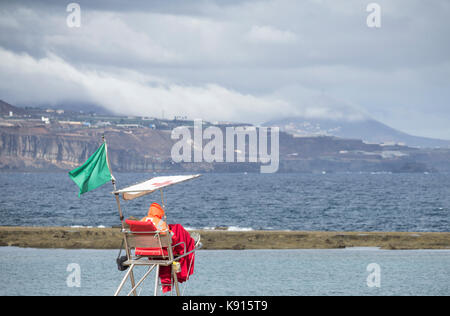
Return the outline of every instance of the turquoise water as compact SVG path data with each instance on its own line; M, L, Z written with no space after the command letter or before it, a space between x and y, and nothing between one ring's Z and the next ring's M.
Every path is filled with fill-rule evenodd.
M243 295L427 295L450 295L450 250L392 251L363 249L315 250L239 250L214 251L210 250L198 251L195 264L195 273L190 281L182 285L181 289L185 295L218 295L222 296ZM115 262L117 250L104 250L24 249L12 247L1 247L0 252L1 281L0 295L112 295L124 274L116 269ZM367 266L374 262L380 266L380 287L368 287L367 279L373 271L367 271ZM73 270L67 272L67 267L74 262L80 267L80 287L69 287L66 282ZM150 277L144 285L141 295L152 295L154 278ZM138 270L138 275L142 275L145 270Z

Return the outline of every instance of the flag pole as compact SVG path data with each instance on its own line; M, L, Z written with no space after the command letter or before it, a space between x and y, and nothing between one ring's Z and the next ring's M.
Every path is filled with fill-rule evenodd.
M105 145L106 159L107 163L111 176L111 182L113 186L114 192L114 194L116 201L119 213L122 229L124 232L125 228L124 218L120 202L120 198L119 193L115 192L117 191L116 184L116 180L112 172L111 165L109 160L108 151L108 147L105 138L104 133L102 136L102 140ZM126 253L128 260L131 260L131 255L130 250L128 246L128 242L125 233L124 238L124 244L126 251ZM130 271L130 279L132 288L136 287L135 286L135 282L134 275L133 271ZM137 296L137 294L135 290L133 292L133 296Z
M124 221L123 223L124 218L123 213L121 208L119 194L115 192L117 191L116 184L116 180L114 176L113 175L109 158L108 151L108 147L105 138L104 133L102 136L102 140L105 145L106 157L108 167L111 174L111 182L113 186L115 196L119 212L120 219L122 224L122 228L124 228Z

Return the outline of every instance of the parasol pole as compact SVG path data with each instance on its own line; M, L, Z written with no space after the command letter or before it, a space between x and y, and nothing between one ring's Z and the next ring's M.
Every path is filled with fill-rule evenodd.
M111 165L109 160L108 151L108 147L105 138L104 133L102 136L102 141L103 141L105 145L106 159L107 163L111 176L111 180L118 209L122 228L122 232L125 229L124 218L120 202L120 198L119 193L116 193L117 190L116 185L116 180L112 172ZM124 236L124 245L125 247L128 260L131 260L131 254L128 246L128 242L125 234ZM134 289L135 285L135 282L134 275L132 267L129 272L130 279L132 288ZM133 295L137 296L136 290L133 290Z

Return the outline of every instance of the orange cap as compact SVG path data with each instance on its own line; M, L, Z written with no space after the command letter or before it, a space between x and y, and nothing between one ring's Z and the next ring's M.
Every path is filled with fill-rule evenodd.
M164 215L165 214L163 208L157 203L152 203L149 209L148 214L149 217L157 217L161 219Z

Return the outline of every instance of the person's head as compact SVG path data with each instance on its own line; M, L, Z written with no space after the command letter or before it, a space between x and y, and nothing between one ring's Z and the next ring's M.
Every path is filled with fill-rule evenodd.
M164 215L164 211L162 207L157 203L152 203L149 209L148 214L149 217L156 217L162 219Z

